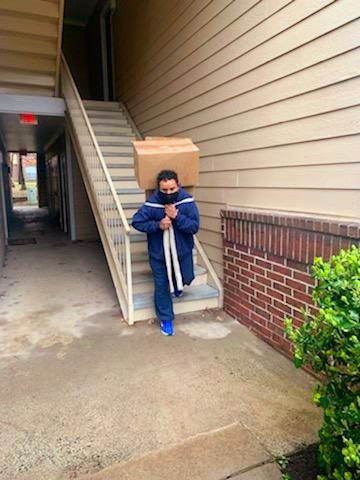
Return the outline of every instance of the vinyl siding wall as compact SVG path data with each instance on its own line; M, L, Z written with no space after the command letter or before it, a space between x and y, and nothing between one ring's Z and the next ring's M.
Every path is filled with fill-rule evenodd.
M222 270L222 245L219 210L225 206L266 209L359 219L360 191L360 76L360 6L358 0L180 0L123 0L114 19L117 97L126 103L140 131L144 134L190 136L201 149L200 182L196 194L202 216L202 228L199 236L218 273Z
M64 0L0 0L0 93L54 96L55 92L59 69L61 33L62 27Z

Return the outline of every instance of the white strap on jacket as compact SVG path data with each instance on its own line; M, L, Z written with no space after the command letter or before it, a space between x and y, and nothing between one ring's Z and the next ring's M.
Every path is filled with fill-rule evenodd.
M179 261L177 251L175 235L173 226L171 224L170 227L163 231L163 244L165 259L166 267L170 290L171 294L175 291L172 273L172 265L173 265L177 289L178 290L183 290L183 283ZM176 206L185 203L189 203L194 202L194 198L190 197L182 200L173 204ZM145 205L150 207L159 208L166 208L163 204L154 203L150 202L146 202Z

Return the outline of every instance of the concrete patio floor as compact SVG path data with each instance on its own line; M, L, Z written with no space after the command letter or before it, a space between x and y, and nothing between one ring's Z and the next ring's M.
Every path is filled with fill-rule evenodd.
M70 243L55 228L48 225L45 216L37 218L31 211L22 233L36 238L37 244L10 246L0 285L0 479L5 480L67 480L96 474L113 465L169 447L174 449L191 437L218 431L236 423L242 454L242 469L238 457L230 474L241 480L281 478L270 464L274 457L288 453L316 441L321 412L313 406L311 398L314 379L303 371L295 369L292 363L219 310L179 316L176 321L176 335L171 338L159 335L158 325L146 322L130 327L122 321L101 247L98 243ZM204 448L204 466L210 452ZM106 479L123 478L116 473Z

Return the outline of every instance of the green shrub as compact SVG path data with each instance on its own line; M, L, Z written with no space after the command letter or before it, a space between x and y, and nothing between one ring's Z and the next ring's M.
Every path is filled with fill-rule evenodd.
M316 284L313 291L313 301L318 310L317 314L311 315L304 312L305 323L299 328L294 328L291 319L285 321L285 329L289 338L294 343L294 361L296 366L308 365L325 380L316 387L313 398L316 405L323 409L323 424L319 434L320 439L319 454L319 466L322 474L318 476L318 480L360 480L360 249L354 246L348 251L342 251L328 262L316 257L313 267L313 274Z

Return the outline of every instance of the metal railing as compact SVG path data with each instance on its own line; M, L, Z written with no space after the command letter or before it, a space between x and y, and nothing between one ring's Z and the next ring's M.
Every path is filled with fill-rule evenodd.
M125 318L130 325L134 322L130 241L130 227L120 201L117 194L82 101L65 59L62 54L61 65L61 85L62 93L66 103L75 148L89 198L97 224L122 311Z

